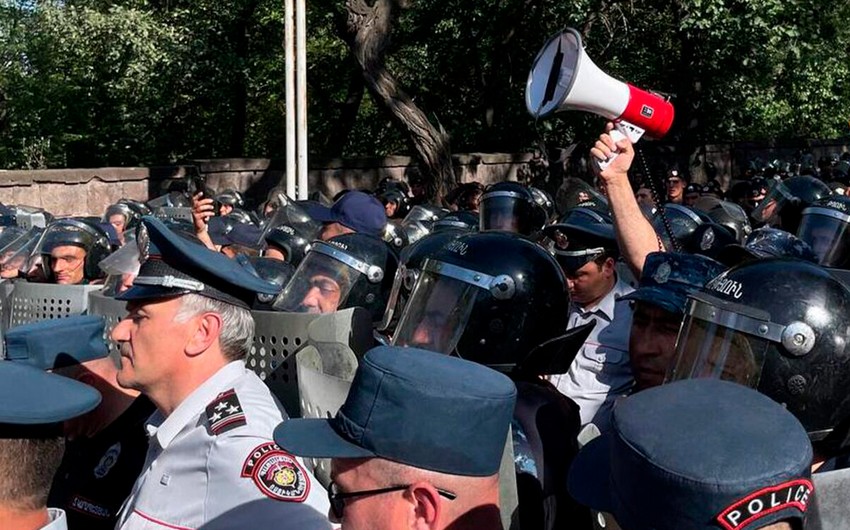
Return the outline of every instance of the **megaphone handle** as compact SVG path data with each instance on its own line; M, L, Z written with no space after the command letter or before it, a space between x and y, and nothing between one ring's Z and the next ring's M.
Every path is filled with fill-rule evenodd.
M615 122L615 128L610 131L609 134L614 142L615 144L627 138L633 143L634 143L644 134L645 130L624 121ZM603 161L596 161L600 170L604 170L615 160L619 153L615 150L609 158Z

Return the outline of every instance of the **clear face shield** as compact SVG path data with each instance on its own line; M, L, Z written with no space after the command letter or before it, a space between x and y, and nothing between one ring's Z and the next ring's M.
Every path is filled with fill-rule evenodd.
M29 272L31 263L31 257L42 234L45 229L36 227L30 229L7 243L0 248L0 277L7 279L17 278L21 274L25 275Z
M273 309L278 311L308 313L329 313L343 307L354 286L362 276L371 282L380 282L383 278L383 271L380 267L372 266L328 244L316 243L300 264L289 282L273 303Z
M439 219L440 216L431 209L428 208L421 205L415 205L404 218L401 225L409 224L416 221L423 222L433 222Z
M780 181L774 181L765 197L753 211L750 215L753 220L758 223L773 223L778 219L778 215L785 205L794 200L795 198L788 188Z
M133 280L138 274L141 264L141 257L138 245L134 244L126 244L116 251L109 255L98 263L99 268L103 271L106 276L104 292L107 296L113 296L125 291L131 287Z
M676 362L668 372L666 382L704 377L728 380L753 388L758 386L767 351L771 342L796 341L801 345L814 342L814 336L810 327L803 325L809 330L795 330L793 326L784 326L771 322L769 314L760 310L726 301L704 293L695 293L690 295L684 321L676 345Z
M275 210L269 221L265 226L258 243L264 245L265 238L272 229L279 226L284 225L292 227L297 233L309 241L314 239L318 234L322 227L321 223L311 218L304 210L301 206L296 203L283 193L277 193L268 199L278 205Z
M809 207L803 211L802 221L798 230L798 237L810 245L818 258L818 262L821 266L845 268L850 260L850 215L829 208L815 207Z
M402 315L393 339L393 345L416 347L447 354L454 353L467 326L477 299L482 289L489 291L493 297L499 300L506 300L514 296L515 286L512 277L504 275L495 277L448 263L427 259L424 263Z

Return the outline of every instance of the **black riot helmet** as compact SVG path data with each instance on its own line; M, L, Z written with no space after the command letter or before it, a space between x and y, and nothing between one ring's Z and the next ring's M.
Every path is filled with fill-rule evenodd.
M557 211L562 214L572 209L580 206L592 209L599 212L608 212L610 211L607 199L589 184L581 179L574 177L565 178L561 186L557 191L555 201Z
M394 188L383 192L377 197L386 208L388 204L392 204L392 214L387 216L388 218L395 219L404 219L411 209L411 204L410 197L405 193L402 190Z
M407 233L402 225L402 223L397 220L391 220L393 221L388 221L381 236L382 240L388 244L397 252L399 252L409 244Z
M543 211L547 222L548 222L554 219L556 214L554 201L550 194L544 190L536 187L529 186L529 190L532 194L534 201Z
M479 215L475 212L463 210L449 213L433 223L431 230L435 233L447 230L478 231L479 227Z
M663 210L659 210L650 222L668 250L677 248L670 239L665 223L665 218L680 248L688 247L694 234L699 226L709 221L708 217L700 211L683 205L667 203Z
M530 235L543 228L546 221L544 210L538 206L531 191L525 186L516 182L502 182L491 185L487 188L481 198L479 209L481 231L496 230L518 233L524 235Z
M752 231L748 216L742 207L735 203L728 201L721 201L718 205L705 212L709 219L715 223L728 228L733 235L738 244L742 244Z
M469 231L454 228L446 229L426 235L425 237L401 250L399 260L392 287L383 319L378 329L384 331L391 330L397 321L409 297L414 285L420 274L424 260L430 257L449 242L468 232Z
M747 385L781 403L801 421L813 441L823 440L842 422L850 417L850 400L846 399L850 383L850 290L823 268L815 264L799 260L778 258L754 261L732 268L707 283L703 291L690 295L676 347L677 360L668 376L668 380L702 377L718 377Z
M284 256L284 261L296 268L304 258L311 247L310 240L293 227L286 225L279 225L265 233L264 240L268 248L274 248L280 251Z
M218 203L231 206L235 208L242 208L246 204L242 193L236 190L229 189L223 191L216 196L215 199Z
M519 235L500 231L491 231L464 235L447 243L423 262L422 269L400 318L393 340L394 345L418 347L461 357L504 371L511 371L526 362L529 355L536 348L563 335L568 324L569 296L565 277L555 259L541 247Z
M810 245L815 252L821 265L827 267L845 269L850 268L850 198L843 196L832 196L817 201L811 206L803 210L801 223L797 233L799 238Z
M375 324L380 321L384 313L397 266L397 257L387 244L378 238L360 233L352 233L334 237L327 241L314 241L310 250L299 266L289 283L274 302L274 310L293 312L326 313L353 307L363 307L369 311Z
M278 286L279 291L287 285L294 274L295 268L290 264L276 259L264 257L248 257L244 255L238 255L236 258L243 266L261 278ZM266 310L272 310L271 305L276 297L275 295L268 295L258 293L252 306L253 309Z
M832 192L828 185L813 176L805 175L800 175L781 181L774 181L768 193L751 215L752 219L757 223L777 226L791 233L796 233L800 223L803 210L820 199L830 196Z
M104 276L97 264L110 253L111 249L108 234L96 224L73 218L55 220L45 229L34 253L42 256L42 263L46 265L50 264L51 254L56 248L63 246L74 246L82 248L86 251L84 266L84 278L90 281ZM45 266L44 271L47 278L51 279L52 271L50 266Z

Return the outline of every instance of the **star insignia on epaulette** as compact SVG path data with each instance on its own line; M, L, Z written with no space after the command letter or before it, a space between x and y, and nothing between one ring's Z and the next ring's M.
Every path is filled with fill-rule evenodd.
M234 389L231 389L227 391L219 394L217 398L206 406L206 415L209 425L209 430L211 434L218 435L241 426L247 424L246 418Z

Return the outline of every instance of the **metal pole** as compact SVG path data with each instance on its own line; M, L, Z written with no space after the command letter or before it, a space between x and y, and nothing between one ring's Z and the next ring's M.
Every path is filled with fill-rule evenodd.
M284 20L285 30L285 109L286 131L286 172L285 176L286 188L286 195L294 199L296 195L296 169L297 165L296 154L296 110L295 75L296 64L295 49L295 31L294 0L285 0L285 16Z
M308 199L308 167L307 120L306 42L306 0L297 0L296 9L296 85L297 153L297 187L298 199L303 200Z

